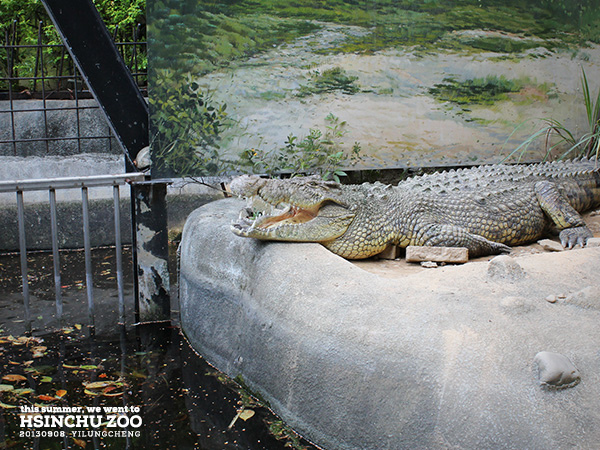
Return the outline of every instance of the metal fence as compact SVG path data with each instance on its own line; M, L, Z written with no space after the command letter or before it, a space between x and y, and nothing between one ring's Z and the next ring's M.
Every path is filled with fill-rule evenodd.
M91 115L100 109L63 44L48 41L43 30L43 22L38 24L37 43L24 45L17 42L17 21L4 32L4 41L0 47L0 143L0 154L15 156L28 156L32 146L42 147L37 154L65 154L65 144L71 153L81 153L86 145L96 148L105 148L107 152L120 152L114 142L111 131L100 112L96 114L103 126L90 127L82 123ZM118 41L119 29L114 30L113 39L143 94L147 92L147 74L145 65L147 46L145 40L140 40L141 26L133 30L131 41ZM74 125L61 130L61 124L66 122ZM28 70L24 69L23 60L28 60ZM27 125L35 121L35 129Z
M27 331L31 331L31 318L25 220L25 209L23 191L48 191L51 221L51 235L55 289L56 317L61 320L63 312L63 305L61 289L60 256L59 252L56 198L56 190L77 188L81 189L85 262L85 280L89 325L93 331L95 311L94 303L90 237L90 219L88 197L88 188L112 186L113 190L116 262L119 311L119 322L125 324L125 308L123 282L121 230L120 203L120 186L132 182L140 182L144 180L144 173L129 173L127 174L31 180L9 181L0 182L0 193L16 192L19 235L19 245L25 322Z

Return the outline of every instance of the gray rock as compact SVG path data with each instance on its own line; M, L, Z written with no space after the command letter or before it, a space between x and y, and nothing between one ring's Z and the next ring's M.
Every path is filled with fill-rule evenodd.
M592 248L593 247L600 247L600 238L589 238L586 243L586 247Z
M563 251L564 247L558 242L548 239L544 239L537 242L544 250L549 251L556 251L554 252Z
M498 282L489 278L489 263L480 261L387 277L372 274L314 244L263 242L234 236L228 228L244 203L230 199L209 204L195 211L186 222L181 244L180 297L181 326L192 346L211 363L234 378L240 374L251 389L261 394L290 426L314 442L329 450L487 448L571 448L575 441L580 448L596 448L600 438L597 413L600 409L600 383L587 382L553 397L544 389L533 389L531 359L542 348L552 348L563 354L576 354L581 373L597 373L600 311L529 301L544 298L550 293L577 292L582 284L600 286L600 249L595 248L517 257L519 273L528 273L518 283ZM552 378L543 374L546 384Z
M538 369L538 377L541 386L556 389L563 389L575 386L580 382L580 375L578 370L568 358L561 354L553 352L544 351L536 354L534 361L537 365Z
M514 259L506 255L498 255L488 262L488 276L493 279L507 281L517 281L525 278L526 274L522 268Z

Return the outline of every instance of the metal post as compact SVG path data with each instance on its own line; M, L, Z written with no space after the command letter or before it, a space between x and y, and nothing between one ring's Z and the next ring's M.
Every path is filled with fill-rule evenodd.
M29 291L28 276L27 255L25 225L23 191L19 190L17 192L17 211L18 219L19 237L20 259L21 266L22 286L24 305L26 329L29 333L31 330L31 316L29 302Z
M55 287L56 315L59 320L62 318L63 308L61 286L60 263L60 259L58 241L58 228L57 221L56 198L56 190L51 188L49 191L49 198L51 222L51 237L52 245L53 263Z
M120 209L120 203L119 186L114 184L113 188L114 210L115 239L116 255L117 284L118 288L119 316L119 321L121 324L125 324L125 314L124 291L123 279L122 258L121 226Z
M138 293L138 322L170 321L170 310L167 225L166 190L166 182L143 182L134 184L136 236Z
M94 309L93 286L92 270L91 249L90 241L89 220L88 187L81 187L82 193L82 204L83 224L84 246L85 259L86 279L86 288L88 304L89 325L93 331L94 325Z

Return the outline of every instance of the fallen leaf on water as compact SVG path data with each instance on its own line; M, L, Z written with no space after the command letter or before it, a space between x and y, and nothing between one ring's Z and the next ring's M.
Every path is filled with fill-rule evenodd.
M18 406L6 404L2 402L0 402L0 407L6 409L12 409L17 407Z
M122 386L122 383L111 381L98 381L96 382L84 383L84 387L87 389L103 389L107 388L111 386L115 387Z
M41 394L43 395L38 395L37 398L42 401L51 401L55 400L55 397L50 396Z
M255 411L250 409L245 409L240 413L239 418L245 421L249 420L251 418L255 415Z
M74 326L77 330L81 330L82 329L82 325L80 324L75 324Z
M22 381L26 381L28 379L27 378L21 375L17 374L10 374L2 377L2 380L12 382Z
M78 368L85 370L94 370L98 369L98 366L94 365L83 365Z
M12 391L14 390L14 386L5 384L0 384L0 392Z
M42 357L44 356L47 350L47 347L43 346L35 346L37 347L32 347L32 348L33 358L37 358Z
M11 392L13 393L20 396L26 395L30 394L34 392L32 389L26 388L22 388L24 389L15 389Z
M75 438L73 438L75 444L82 448L86 448L86 444L87 445L86 441Z
M89 389L84 389L84 393L91 396L98 396L103 395L99 392L96 392L88 390Z
M67 391L62 389L60 390L58 390L55 395L56 397L60 398L64 397L67 393Z
M147 378L147 375L141 373L135 370L131 370L133 371L129 374L136 378L140 378L144 379Z
M103 379L108 377L108 375L104 373L101 374L100 375L99 373L98 378L102 378Z
M106 397L117 397L123 395L124 392L108 393L103 392L102 395Z
M49 383L53 381L52 377L48 376L42 376L40 380L39 379L40 383Z

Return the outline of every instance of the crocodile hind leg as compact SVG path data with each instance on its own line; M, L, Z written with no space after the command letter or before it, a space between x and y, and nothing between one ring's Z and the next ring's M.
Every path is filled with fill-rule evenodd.
M541 181L535 184L535 192L539 203L542 209L557 227L560 231L559 237L564 248L571 248L579 243L583 248L589 238L593 237L592 233L586 225L581 216L569 203L565 197L561 195L556 185L549 181Z
M469 251L469 257L510 252L510 247L504 244L488 240L482 236L472 233L461 227L448 224L432 224L425 232L422 237L422 246L466 247Z

